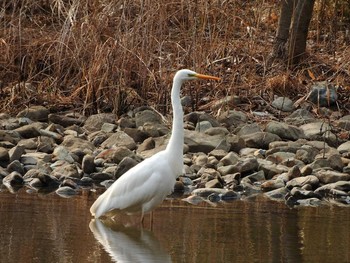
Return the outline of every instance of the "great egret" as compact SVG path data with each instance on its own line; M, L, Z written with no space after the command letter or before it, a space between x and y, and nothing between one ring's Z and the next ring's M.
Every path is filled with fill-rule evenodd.
M198 79L219 80L219 78L212 76L200 74L187 69L182 69L177 72L174 77L171 93L171 99L173 111L173 115L172 134L166 149L158 153L143 161L129 170L114 182L94 203L90 209L91 213L96 219L108 212L114 210L118 210L123 211L129 214L141 212L141 221L143 221L144 213L149 212L162 202L173 190L176 179L183 171L183 145L184 141L183 118L183 111L180 98L180 89L184 81L189 80Z

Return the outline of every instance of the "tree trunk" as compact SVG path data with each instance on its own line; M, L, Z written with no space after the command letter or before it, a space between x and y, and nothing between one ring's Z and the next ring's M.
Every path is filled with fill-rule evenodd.
M298 2L298 0L286 0L281 2L281 12L278 27L274 45L273 50L273 57L281 59L285 58L286 52L286 45L287 41L288 41L290 28L293 12Z
M288 65L291 66L297 64L300 60L301 56L305 53L307 36L308 32L309 25L312 17L313 9L315 0L305 0L303 1L298 1L293 17L289 47L288 56Z

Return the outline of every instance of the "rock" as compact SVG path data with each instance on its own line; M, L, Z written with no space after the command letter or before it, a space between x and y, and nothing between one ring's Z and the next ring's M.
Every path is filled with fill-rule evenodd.
M319 106L324 107L330 106L335 104L338 98L338 95L335 86L331 83L327 81L318 81L320 82L315 82L311 87L311 89L307 97L308 100Z
M268 149L270 143L276 141L280 141L281 139L280 137L274 134L266 132L258 132L250 134L241 136L243 140L244 139L246 147L250 147L259 148Z
M287 123L298 127L301 125L315 121L315 119L312 114L308 111L304 109L297 109L287 117L283 120Z
M210 136L203 133L201 133L194 131L185 130L185 136L184 140L185 144L189 147L189 151L192 152L199 152L208 153L216 148L216 147L224 138L224 136L218 135L214 136Z
M220 180L216 178L214 179L213 179L205 183L205 188L223 188L223 186Z
M60 185L60 187L68 186L69 187L73 189L77 189L78 188L78 184L71 179L69 178L65 178Z
M263 170L265 175L266 179L270 179L274 176L278 174L280 174L284 172L288 172L289 171L288 167L287 167L283 165L277 165L270 161L269 161L262 159L257 159L259 166L258 165L258 170Z
M321 183L326 184L334 183L340 181L346 181L350 180L350 174L335 171L327 170L323 170L323 169L314 173Z
M208 128L205 132L205 134L212 136L218 135L221 136L225 136L229 134L229 131L224 127L210 127L212 128Z
M310 176L299 177L292 179L286 183L286 188L291 189L295 187L300 187L300 188L307 184L313 186L311 187L316 188L319 184L319 180L316 176L312 175L308 175Z
M52 158L53 157L49 154L38 152L31 152L33 153L29 153L23 154L20 160L21 163L25 165L37 165L39 161L44 161L42 162L47 163L51 162Z
M9 161L11 162L15 160L20 160L21 156L25 153L25 149L24 146L18 145L12 148L8 151L9 157Z
M293 111L294 106L293 105L293 101L286 97L278 97L272 102L272 106L277 109L280 110L287 112L289 112Z
M147 138L152 139L154 138L149 138L149 136L146 132L140 129L134 128L126 128L125 127L124 132L128 135L137 143L141 143L145 141Z
M23 117L29 118L30 120L35 121L46 121L48 120L49 110L46 108L42 106L38 105L39 106L32 106L18 113L16 117L18 118Z
M335 135L331 132L332 129L328 123L318 121L320 122L314 122L302 125L299 127L304 133L306 139L311 140L319 140L324 141L331 145L336 145L337 141L337 139Z
M37 150L40 152L48 153L52 153L54 150L55 144L56 146L54 139L46 136L40 136L37 145Z
M9 161L10 159L9 155L9 151L6 149L2 147L0 147L0 163L4 163Z
M37 150L38 143L37 142L36 138L34 139L23 139L18 142L18 146L22 146L27 150Z
M24 174L24 170L23 165L17 160L15 160L11 162L7 167L8 172L16 172L22 175Z
M192 195L201 196L199 197L207 198L209 195L214 194L218 194L223 195L229 192L231 192L230 190L219 188L200 188L192 191Z
M278 188L274 190L270 191L264 193L267 197L273 200L278 200L280 201L284 200L285 196L287 195L288 191L285 187L280 187L282 188Z
M217 119L220 123L226 125L224 126L228 128L232 127L236 127L247 122L248 118L246 114L245 113L240 111L230 110L231 111L227 111L221 112Z
M101 129L101 131L108 133L112 133L113 132L117 129L117 125L112 123L103 123Z
M340 145L339 145L337 149L340 154L346 153L350 152L350 141L346 141L348 142L343 143Z
M0 130L0 141L7 141L13 144L18 144L16 143L20 140L20 136L17 132L13 131L6 131Z
M103 160L103 163L115 163L117 164L121 162L121 160L125 158L126 157L130 157L138 161L142 159L140 158L138 158L132 151L125 147L116 147L118 148L113 148L104 150L99 153L95 158L95 163L96 165L96 161L100 159Z
M267 191L271 191L277 189L279 189L285 186L285 182L283 180L279 179L270 179L272 180L268 180L262 183L261 186L262 191L267 192Z
M255 183L253 182L265 181L265 176L263 171L261 169L260 171L253 173L245 177L243 177L249 179L250 182Z
M91 178L96 181L102 181L111 180L113 177L114 176L108 173L102 172L91 173ZM106 188L108 188L107 186Z
M328 184L318 187L315 191L315 193L317 193L323 196L327 195L333 189L339 190L342 191L349 192L350 190L350 181L339 181L337 182Z
M210 156L208 157L213 156L217 159L221 159L227 155L228 153L227 151L220 149L216 149L212 150L211 153L210 151L208 155Z
M22 175L15 171L13 171L5 177L3 179L2 183L6 186L19 186L23 185L23 181L24 182Z
M320 199L316 198L307 198L309 199L304 199L298 200L297 199L296 204L302 206L307 206L316 207L322 205L322 201Z
M293 166L287 173L287 176L289 180L296 178L301 176L301 173L299 167L297 165Z
M219 164L224 166L237 164L239 160L239 156L235 153L231 151L232 152L227 153L224 157L220 159Z
M57 167L52 171L51 175L59 179L62 178L70 177L75 178L79 178L81 177L75 164L64 164L62 165Z
M196 126L195 131L203 133L207 131L208 129L213 127L211 123L208 121L200 121L202 122L197 122Z
M296 151L296 153L295 158L299 160L300 160L306 164L308 164L312 163L315 159L315 158L319 151L315 148L307 145L305 145Z
M64 187L60 187L55 191L57 195L58 195L65 198L69 198L74 196L77 195L77 191L74 189L68 186L62 186Z
M95 147L92 143L81 138L73 137L75 136L68 135L67 137L66 135L61 145L62 146L66 147L69 152L73 151L76 149L83 149L84 152L87 153L91 154L95 149Z
M71 163L71 164L75 162L74 158L72 156L66 147L60 145L54 149L53 156L53 161L60 160L66 161L67 163Z
M264 131L274 134L278 135L281 138L287 140L291 140L295 141L304 137L304 135L303 130L295 126L286 124L287 123L273 121L268 123Z
M230 151L232 151L238 153L239 151L245 147L245 140L240 137L233 134L230 134L226 136L226 141L229 143L230 147Z
M112 113L100 113L98 114L92 115L88 117L84 124L83 128L89 132L99 131L104 123L110 123L115 124L117 119L117 115Z
M147 123L150 123L163 124L161 115L152 110L142 110L144 111L140 111L135 114L135 121L136 127L140 127Z
M84 173L89 174L93 173L95 170L95 168L94 157L90 155L85 155L82 160L82 169Z
M286 152L285 151L281 152L276 152L272 154L269 154L266 159L267 160L277 164L280 163L290 160L294 160L295 158L295 154L290 152ZM268 154L267 152L266 154Z
M248 174L257 170L259 165L259 164L256 158L252 157L239 161L236 165L237 171L241 173L242 174Z
M217 168L217 171L221 174L219 175L225 176L229 174L233 174L239 172L238 167L235 165L229 165L225 166L221 166Z
M34 138L40 136L40 131L39 131L42 127L42 125L38 125L38 123L30 123L32 124L25 125L20 127L14 130L23 138Z
M101 145L102 148L121 147L125 147L131 150L137 149L136 148L136 144L134 140L128 135L125 132L121 131L117 131L117 132L111 135L108 139L104 141Z
M257 123L253 123L249 124L246 124L242 126L236 134L239 136L241 136L251 134L258 132L262 132L262 129L260 127Z
M321 199L322 197L318 193L314 193L314 192L309 190L305 190L301 188L297 187L294 187L290 192L290 193L294 198L299 199L303 199L314 198Z
M197 205L202 202L205 201L205 198L202 197L197 195L191 195L187 197L181 200L184 201L193 205Z
M67 127L72 125L76 125L80 126L83 125L84 121L81 117L79 118L75 118L67 116L54 114L49 114L48 117L48 119L50 122L58 124L64 127Z

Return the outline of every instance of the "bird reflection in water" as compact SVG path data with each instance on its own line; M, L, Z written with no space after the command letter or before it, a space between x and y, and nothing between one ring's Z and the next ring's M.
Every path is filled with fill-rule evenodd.
M143 228L139 229L135 227L126 227L111 220L106 221L102 221L98 219L92 219L89 225L90 229L94 235L94 236L103 246L107 253L109 253L113 261L120 263L129 262L144 262L142 263L151 262L160 262L164 263L168 262L172 262L170 256L161 245L158 239L154 236L153 232Z

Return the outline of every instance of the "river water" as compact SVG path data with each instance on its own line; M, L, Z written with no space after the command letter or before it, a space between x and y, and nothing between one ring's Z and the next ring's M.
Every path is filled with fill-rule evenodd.
M90 191L84 191L79 195L69 199L59 197L55 193L44 195L33 193L29 194L23 189L13 195L4 189L0 191L0 263L58 262L67 263L91 262L95 263L122 262L211 262L350 262L350 208L336 206L308 207L291 209L280 203L268 200L261 196L242 201L234 201L225 203L192 205L178 199L168 199L150 215L145 217L144 227L139 224L139 217L121 216L113 221L102 222L91 218L89 208L97 196Z

